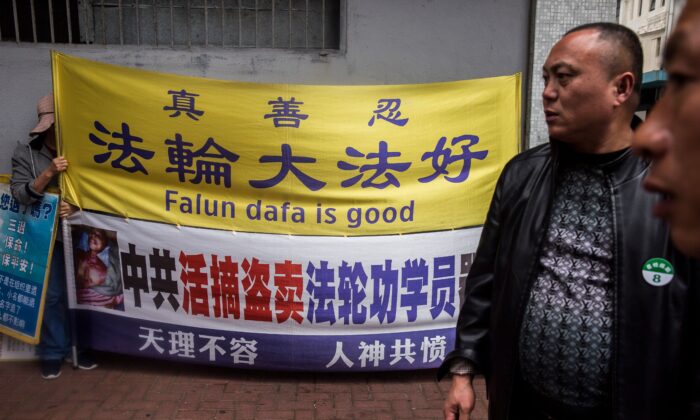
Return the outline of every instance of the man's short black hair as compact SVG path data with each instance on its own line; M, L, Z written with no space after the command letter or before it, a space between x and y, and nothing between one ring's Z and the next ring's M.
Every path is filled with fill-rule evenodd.
M628 28L617 23L605 22L597 22L581 25L573 28L566 32L565 36L575 32L586 30L596 30L599 34L599 38L612 43L616 53L606 56L612 74L618 74L627 71L632 72L635 77L634 91L639 95L641 92L643 61L643 53L641 44L639 39L635 32Z

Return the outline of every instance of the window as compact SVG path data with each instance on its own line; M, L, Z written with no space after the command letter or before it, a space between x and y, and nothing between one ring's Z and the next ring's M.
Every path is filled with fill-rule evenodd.
M2 41L99 44L110 45L141 45L175 47L242 47L298 49L340 49L341 0L0 0L0 35Z
M76 0L54 0L50 1L42 0L6 0L0 2L0 40L5 41L29 42L74 43L80 42L80 34L78 30L78 9Z
M656 6L656 0L650 0L650 4L649 11L651 11L655 10Z
M627 9L629 12L629 19L627 20L632 21L634 18L634 10L635 0L631 0L631 3Z
M661 37L659 37L654 39L655 45L655 56L658 57L660 56L661 48Z

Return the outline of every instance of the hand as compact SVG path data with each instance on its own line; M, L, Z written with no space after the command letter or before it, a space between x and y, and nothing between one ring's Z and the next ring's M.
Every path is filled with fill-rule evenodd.
M50 165L34 180L32 186L37 193L42 194L51 182L51 181L57 174L66 170L68 166L68 161L62 156L58 156L52 160Z
M52 177L66 170L68 166L68 162L66 158L62 156L58 156L52 160L51 164L48 169L51 173Z
M451 387L449 391L443 407L444 420L469 420L475 404L475 396L472 384L472 375L453 375Z
M63 218L67 217L71 215L77 211L77 207L73 206L73 205L61 200L59 206L59 217Z

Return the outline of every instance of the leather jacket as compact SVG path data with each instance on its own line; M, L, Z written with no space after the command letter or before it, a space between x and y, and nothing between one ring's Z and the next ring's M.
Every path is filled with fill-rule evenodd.
M611 368L611 402L614 419L650 420L700 417L700 359L700 291L699 264L675 251L670 241L669 232L664 222L651 216L651 210L658 197L643 190L641 182L650 164L627 151L603 167L613 204L614 229L613 260L614 298ZM537 270L538 257L547 228L558 167L569 153L563 145L552 142L529 150L513 158L505 167L497 184L474 261L466 282L465 298L458 318L455 350L448 354L437 374L440 378L446 374L454 358L466 358L486 377L489 400L489 416L491 420L520 418L513 406L519 359L518 341L525 310ZM674 268L674 280L663 286L656 286L646 282L642 273L644 263L655 257L666 258Z

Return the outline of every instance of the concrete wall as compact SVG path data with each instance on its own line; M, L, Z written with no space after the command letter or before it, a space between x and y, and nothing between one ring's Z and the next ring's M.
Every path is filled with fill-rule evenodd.
M525 0L348 0L343 3L342 19L346 28L342 50L324 55L314 52L255 49L223 49L219 48L183 50L108 46L73 46L61 45L0 43L0 173L10 173L10 156L18 140L25 140L36 119L35 108L36 100L51 89L49 50L53 49L93 60L165 72L229 80L315 84L398 84L458 80L526 72L528 60L530 2Z

